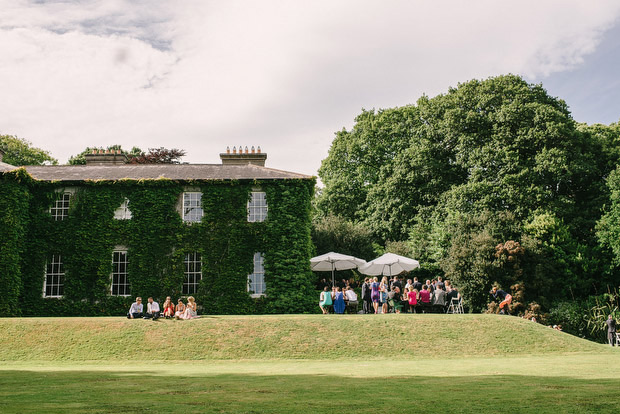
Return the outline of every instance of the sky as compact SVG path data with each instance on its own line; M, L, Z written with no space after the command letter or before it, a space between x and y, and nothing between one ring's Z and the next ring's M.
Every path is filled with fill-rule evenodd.
M620 1L612 0L470 0L406 0L315 0L311 2L287 0L169 0L58 0L52 1L0 0L0 134L16 135L49 152L62 163L85 148L121 144L125 149L161 147L185 149L185 163L220 163L219 154L229 146L258 146L268 154L267 167L314 175L328 152L336 131L351 128L362 109L388 108L415 103L421 95L435 96L462 82L510 73L521 75L530 83L542 83L551 95L566 100L576 121L607 124L620 121Z

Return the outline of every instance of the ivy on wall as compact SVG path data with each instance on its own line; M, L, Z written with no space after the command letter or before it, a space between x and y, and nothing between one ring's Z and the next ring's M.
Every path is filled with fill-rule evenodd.
M187 253L198 252L202 258L202 278L195 296L204 313L218 314L314 312L313 276L308 266L311 252L310 227L310 203L314 186L314 180L178 182L164 179L135 181L127 180L80 183L72 199L68 217L62 221L54 221L48 211L64 184L32 181L3 189L11 200L21 200L20 207L4 210L23 211L22 227L13 229L15 241L22 249L6 260L14 268L7 273L21 283L20 310L23 315L117 315L125 313L135 296L152 296L161 301L167 296L180 297L184 276L184 258ZM131 287L131 297L110 296L110 287L114 246L124 246L128 252L128 276ZM42 298L46 262L51 254L61 254L65 268L64 297L60 299ZM176 207L182 200L183 189L188 186L202 192L203 220L196 223L184 223ZM253 272L253 254L261 251L265 258L266 298L252 299L248 292L247 275ZM257 187L266 192L269 211L268 219L261 223L248 223L247 218L247 205L252 189ZM127 197L132 220L116 220L113 213ZM32 196L16 195L8 191L21 191ZM18 314L14 311L0 310L3 315ZM19 288L12 296L18 298ZM0 211L8 220L9 214ZM22 264L16 270L14 263Z
M20 315L19 297L21 289L21 269L20 265L23 252L26 231L28 208L30 196L26 184L30 179L22 168L17 171L0 175L0 315L15 316Z

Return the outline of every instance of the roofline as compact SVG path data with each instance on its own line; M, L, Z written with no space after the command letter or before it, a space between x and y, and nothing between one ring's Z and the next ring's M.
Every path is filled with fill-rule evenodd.
M227 165L211 163L197 164L181 163L183 164L131 164L118 165L40 165L22 166L34 180L41 182L64 183L101 182L132 181L144 181L167 180L175 182L224 182L239 181L243 182L264 181L297 180L317 180L314 176L250 164L243 165ZM120 177L121 173L118 178L79 178L75 177L55 178L41 177L39 171L47 169L69 169L75 172L82 170L86 172L92 168L103 169L118 172L126 169L136 169L147 170L159 168L166 168L167 166L174 167L213 167L218 168L225 167L248 167L258 172L257 177L252 177L251 170L246 176L241 178L221 176L219 177L207 177L197 178L178 176L168 177L163 172L160 177L155 177L153 173L151 177L139 177L140 174L127 174L131 177ZM289 175L288 177L260 177L259 171L266 173L272 172L276 174ZM83 174L87 176L90 174Z

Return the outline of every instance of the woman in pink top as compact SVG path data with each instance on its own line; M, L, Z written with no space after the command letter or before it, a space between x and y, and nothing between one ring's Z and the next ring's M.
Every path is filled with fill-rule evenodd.
M412 313L415 313L415 307L417 304L418 293L417 290L412 287L414 286L409 286L407 295L408 297L409 308L410 308Z

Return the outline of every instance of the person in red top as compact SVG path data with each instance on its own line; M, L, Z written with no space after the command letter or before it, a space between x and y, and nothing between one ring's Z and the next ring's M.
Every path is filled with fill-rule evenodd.
M427 291L428 287L426 284L422 286L422 291L419 292L419 300L424 304L430 304L431 298L431 294L429 290L428 289Z

